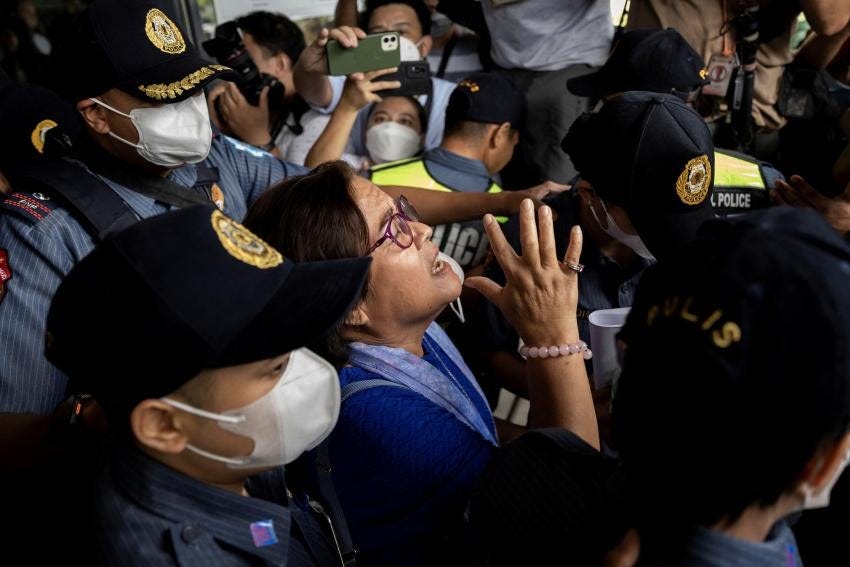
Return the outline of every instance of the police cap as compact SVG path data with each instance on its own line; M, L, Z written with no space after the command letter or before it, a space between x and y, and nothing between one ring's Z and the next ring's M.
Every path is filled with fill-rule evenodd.
M170 393L205 369L233 366L271 358L316 341L334 328L360 296L371 261L367 258L301 263L290 261L248 230L216 209L198 205L145 220L110 236L72 269L55 294L47 320L46 357L68 376L70 390L112 400L137 401Z
M596 72L567 80L567 89L575 95L596 98L603 98L617 93L629 91L649 91L675 95L685 99L693 92L709 82L704 61L676 30L670 28L665 30L649 29L636 29L625 32L615 45L606 63Z
M235 78L235 73L227 67L203 60L164 3L148 0L94 0L76 20L65 64L68 68L65 89L75 101L100 95L113 88L117 88L137 98L154 103L177 102L195 94L207 83L215 78Z
M514 129L520 129L524 126L526 111L526 99L524 94L508 76L491 73L473 73L460 81L451 94L445 113L447 125L463 121L470 121L497 124L509 122Z
M623 207L649 250L658 257L691 241L702 223L714 216L711 204L714 169L714 148L710 131L701 117L676 96L644 92L627 92L607 102L598 113L585 113L572 126L561 144L582 177L591 183L603 200Z

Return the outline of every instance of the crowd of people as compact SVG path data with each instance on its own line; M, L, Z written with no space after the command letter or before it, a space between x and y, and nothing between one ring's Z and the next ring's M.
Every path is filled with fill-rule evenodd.
M8 5L0 27L0 460L5 489L0 532L9 552L33 562L123 565L370 565L831 566L850 563L842 538L850 522L850 282L850 3L832 0L630 1L616 27L605 0L366 0L338 0L334 21L311 42L286 14L256 11L222 25L204 54L171 4L156 0L92 0L74 16L43 25L32 0ZM328 42L353 50L371 34L396 32L401 63L419 62L431 69L424 94L397 94L407 80L390 67L330 76ZM621 374L605 386L594 379L591 312L631 307L617 341ZM529 400L527 420L504 420L493 414L501 390Z

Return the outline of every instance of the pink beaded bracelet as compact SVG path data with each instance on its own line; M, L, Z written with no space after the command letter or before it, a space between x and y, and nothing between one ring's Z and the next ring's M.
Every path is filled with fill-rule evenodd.
M537 347L530 347L523 345L519 350L519 354L526 358L539 358L543 359L582 353L584 359L589 360L592 356L592 352L584 341L580 341L576 343Z

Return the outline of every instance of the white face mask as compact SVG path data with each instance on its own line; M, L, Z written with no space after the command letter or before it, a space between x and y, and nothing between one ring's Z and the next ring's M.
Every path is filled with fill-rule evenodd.
M460 265L450 256L442 252L438 252L438 257L441 261L448 265L456 275L462 285L465 278L464 272ZM448 305L458 318L461 323L465 323L465 317L460 297L457 298Z
M95 98L89 99L113 112L129 118L134 125L139 135L139 141L135 144L109 131L110 136L128 145L135 147L140 156L153 164L165 167L177 167L202 161L207 157L211 147L212 133L206 100L201 92L181 102L148 108L138 108L131 110L129 114L124 113Z
M303 453L316 447L330 434L338 418L340 407L340 387L337 372L331 364L306 348L302 348L292 352L285 370L276 385L266 394L249 405L219 414L205 411L187 404L166 398L161 399L168 404L192 414L219 422L219 427L253 440L254 448L250 456L233 458L216 455L187 443L187 449L206 458L227 464L228 468L238 469L282 466L293 461Z
M375 125L369 128L366 133L366 147L373 162L379 164L409 158L417 154L420 149L420 134L411 128L395 122L387 121Z
M419 49L420 42L415 43L406 37L400 36L400 61L419 61L423 59Z
M802 505L802 510L823 508L829 506L831 491L834 486L844 471L850 463L850 449L848 449L833 476L824 486L820 491L814 493L811 487L807 484L803 487L804 493L804 501Z
M612 238L632 249L636 254L645 259L650 260L655 260L655 258L643 242L639 235L628 234L619 227L609 213L603 202L602 207L606 217L607 227L601 222L593 206L590 206L591 213L602 230Z

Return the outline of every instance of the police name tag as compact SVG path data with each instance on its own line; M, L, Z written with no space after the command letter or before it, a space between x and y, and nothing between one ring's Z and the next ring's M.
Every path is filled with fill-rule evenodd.
M702 93L708 95L725 97L728 90L730 81L735 70L739 67L738 55L734 54L728 55L718 54L712 55L708 65L708 78L711 82L703 87Z

